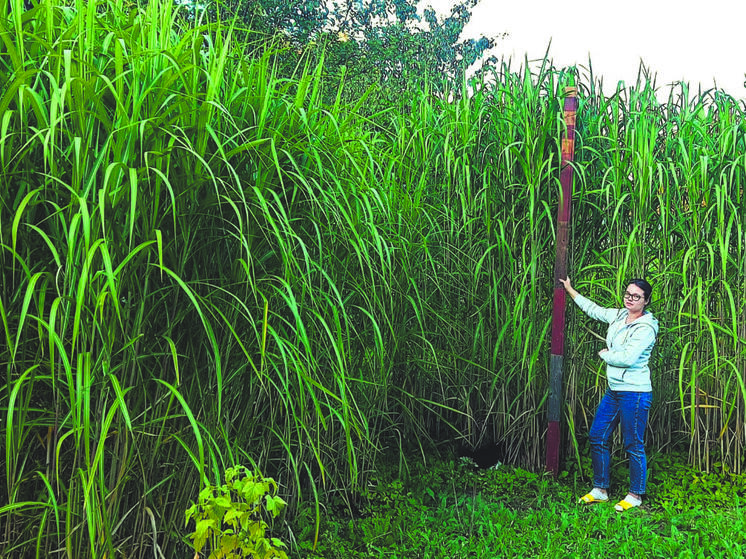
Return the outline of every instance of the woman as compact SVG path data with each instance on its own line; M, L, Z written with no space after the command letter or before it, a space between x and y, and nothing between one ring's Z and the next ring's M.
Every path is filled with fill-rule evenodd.
M630 487L628 495L614 507L619 512L641 505L646 485L646 457L643 440L652 398L652 389L648 364L658 331L658 322L650 312L645 310L650 301L652 287L646 280L634 279L628 283L624 296L624 309L602 308L578 293L572 286L569 278L560 281L580 309L590 317L609 324L606 339L607 347L599 352L601 359L606 362L608 387L597 409L589 435L594 476L594 488L579 501L586 504L609 501L608 490L610 483L610 438L617 425L621 423L625 448L630 460Z

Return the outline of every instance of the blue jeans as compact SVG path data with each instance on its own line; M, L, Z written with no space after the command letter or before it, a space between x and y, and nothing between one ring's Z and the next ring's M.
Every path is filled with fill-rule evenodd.
M630 492L641 495L645 493L646 481L646 457L643 440L652 398L652 392L636 392L614 391L608 388L597 409L589 435L594 476L593 481L594 487L608 489L610 485L610 440L616 426L621 423L625 449L629 457L630 481Z

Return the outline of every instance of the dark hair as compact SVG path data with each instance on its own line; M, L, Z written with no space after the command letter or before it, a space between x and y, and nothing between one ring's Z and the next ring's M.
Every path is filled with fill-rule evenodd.
M652 292L652 287L650 283L643 279L636 278L628 281L627 285L631 285L633 284L642 289L644 296L645 303L646 305L650 303L651 296Z

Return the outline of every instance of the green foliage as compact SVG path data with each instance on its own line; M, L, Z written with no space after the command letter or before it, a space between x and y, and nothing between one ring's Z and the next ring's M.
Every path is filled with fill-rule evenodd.
M744 521L739 499L716 503L708 499L707 491L695 486L689 490L690 499L698 505L678 507L658 496L649 496L642 508L623 514L615 513L613 503L588 507L577 504L577 498L587 490L587 486L570 486L568 476L560 483L547 476L509 467L492 470L475 470L453 461L443 461L435 459L426 467L419 466L403 481L396 478L395 470L382 469L382 479L376 480L384 499L393 505L371 510L355 518L338 515L326 518L316 552L305 538L301 538L302 557L332 559L374 557L416 558L523 557L550 558L571 556L606 557L613 555L656 557L737 557L746 540L743 533ZM677 459L666 461L665 477L674 482L682 469L692 469ZM746 477L737 476L731 481L742 486ZM730 491L730 483L722 481L723 491Z
M420 87L429 81L447 94L458 90L468 68L496 43L497 36L461 40L461 33L470 19L476 0L469 0L453 3L447 16L439 18L431 7L419 12L417 0L338 0L330 2L315 1L311 2L267 0L240 1L220 0L209 4L224 18L234 15L255 33L277 37L292 47L280 57L289 72L297 63L297 52L311 47L318 57L324 55L324 71L336 78L344 77L344 96L353 102L372 86L382 98L375 108L383 108L396 101L406 87ZM491 58L487 65L496 62Z
M199 493L199 500L186 511L186 526L193 519L196 524L195 531L189 535L196 553L200 554L207 544L209 552L208 557L216 559L246 557L257 559L287 559L287 555L283 549L285 545L276 537L267 537L268 524L263 517L276 518L286 506L285 500L277 496L277 485L273 479L264 477L241 466L226 469L225 476L226 482L219 486L208 485Z
M648 477L651 483L651 496L657 506L669 511L700 513L704 511L729 508L746 501L746 476L733 474L724 463L715 463L719 471L705 472L687 463L683 455L657 455L650 460Z

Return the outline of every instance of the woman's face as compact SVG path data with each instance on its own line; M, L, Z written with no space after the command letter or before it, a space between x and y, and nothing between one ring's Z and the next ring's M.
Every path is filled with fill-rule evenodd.
M640 313L643 311L645 304L644 291L638 286L634 284L631 284L627 286L624 296L624 306L632 313Z

